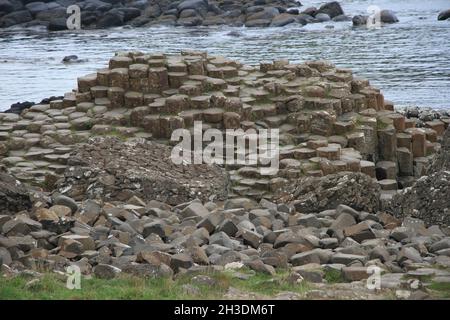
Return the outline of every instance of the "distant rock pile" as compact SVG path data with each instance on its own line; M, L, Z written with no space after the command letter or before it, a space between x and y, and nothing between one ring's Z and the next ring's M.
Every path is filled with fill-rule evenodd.
M344 13L339 3L335 1L324 4L318 8L310 7L302 11L298 10L302 3L292 0L251 0L237 1L193 0L176 1L172 0L138 0L134 1L116 0L87 0L83 1L71 0L59 0L47 2L31 2L23 0L0 0L0 29L18 25L27 27L36 26L44 26L52 31L67 30L67 20L73 12L66 12L70 5L78 5L81 13L81 28L107 28L128 25L135 27L158 25L171 25L188 27L197 26L224 25L254 27L280 27L290 24L304 25L310 23L333 21L346 21L351 20Z

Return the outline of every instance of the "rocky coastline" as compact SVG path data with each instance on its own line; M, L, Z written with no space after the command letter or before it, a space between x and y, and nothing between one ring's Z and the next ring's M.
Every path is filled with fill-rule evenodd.
M121 52L109 60L108 67L78 79L78 87L60 99L45 101L16 113L0 113L0 262L2 276L11 277L26 273L38 279L42 273L64 274L67 266L78 266L84 276L112 279L123 273L144 277L175 277L181 274L202 274L207 277L208 272L234 272L238 277L240 269L275 275L277 270L288 270L286 281L311 283L321 287L314 295L332 294L326 275L331 272L338 275L338 282L351 285L365 294L374 294L366 286L369 266L381 269L381 287L376 297L423 299L430 296L430 282L445 283L450 282L449 175L450 118L446 112L436 118L404 117L368 80L355 77L351 70L337 68L328 61L310 61L299 65L285 60L265 61L253 66L203 52L184 51L177 55L159 53ZM173 131L180 128L191 129L194 121L204 121L205 127L219 130L280 128L280 167L275 176L262 176L257 166L245 165L222 166L173 164L169 158L173 144L169 140Z
M126 1L122 0L88 0L84 1L72 0L42 1L18 0L0 0L0 28L17 27L44 27L51 31L67 30L67 20L72 13L67 10L71 5L76 5L80 8L81 16L81 29L100 29L123 26L144 27L160 25L181 26L185 27L223 25L253 27L282 27L289 24L305 25L311 23L352 21L352 17L346 14L337 1L326 3L317 8L313 7L302 8L302 4L298 1L288 0L256 0L234 1L194 0L177 1L165 0L161 1L149 0ZM392 23L399 22L393 11L383 10L380 15L382 23ZM359 15L353 18L353 25L358 26L366 23L368 17Z

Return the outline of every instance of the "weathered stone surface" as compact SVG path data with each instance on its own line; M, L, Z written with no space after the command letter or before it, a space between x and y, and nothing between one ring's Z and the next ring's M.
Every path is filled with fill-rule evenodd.
M0 214L12 214L24 210L31 208L31 202L27 188L21 183L13 177L7 174L0 172Z
M301 179L293 193L293 203L298 211L305 212L316 212L334 208L339 204L345 204L359 210L364 210L370 212L376 211L379 207L379 186L375 183L366 175L359 173L346 174L342 173L331 175L321 178L314 177ZM338 184L339 188L335 187Z

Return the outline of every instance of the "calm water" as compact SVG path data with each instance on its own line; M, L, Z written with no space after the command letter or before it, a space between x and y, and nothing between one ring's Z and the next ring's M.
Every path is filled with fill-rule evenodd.
M450 8L450 0L405 0L377 1L341 1L344 11L350 15L365 13L370 4L394 10L401 22L377 30L353 29L350 22L314 24L303 27L289 26L282 28L255 29L220 27L187 29L170 27L101 30L55 33L49 34L37 31L0 31L0 110L4 110L17 101L37 101L52 95L61 95L75 87L77 77L92 72L106 65L107 59L119 50L131 50L177 52L182 49L207 50L211 53L238 59L246 63L256 63L261 60L284 58L297 62L314 59L327 59L342 67L351 67L358 76L366 77L383 91L387 99L394 101L396 105L414 105L437 108L450 108L450 21L437 21L437 15L441 10ZM60 63L63 57L74 53L87 62L67 65ZM305 7L320 4L320 1L302 1ZM238 31L240 36L229 35L230 31ZM333 25L332 29L325 26Z

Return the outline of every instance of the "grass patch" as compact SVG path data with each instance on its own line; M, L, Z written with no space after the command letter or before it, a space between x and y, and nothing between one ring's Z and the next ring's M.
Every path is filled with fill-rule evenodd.
M325 272L324 278L328 284L329 283L332 284L337 283L341 283L346 281L343 279L341 271L334 269L326 269Z
M214 285L194 283L191 280L196 274L180 275L173 279L162 278L148 279L122 274L117 278L109 280L99 279L94 277L90 278L82 277L80 290L71 290L66 288L66 280L64 276L50 273L45 274L30 286L30 277L20 276L10 278L0 277L0 300L12 299L27 300L137 300L151 300L155 299L162 300L191 299L222 299L231 286L244 292L270 296L285 291L296 292L301 294L306 292L309 288L308 283L292 284L286 281L287 273L278 273L274 276L258 273L251 275L245 270L238 271L249 275L249 279L243 280L235 277L232 272L219 272L201 273L214 279Z
M435 292L433 293L439 298L446 299L450 299L450 283L434 282L432 282L427 288Z

